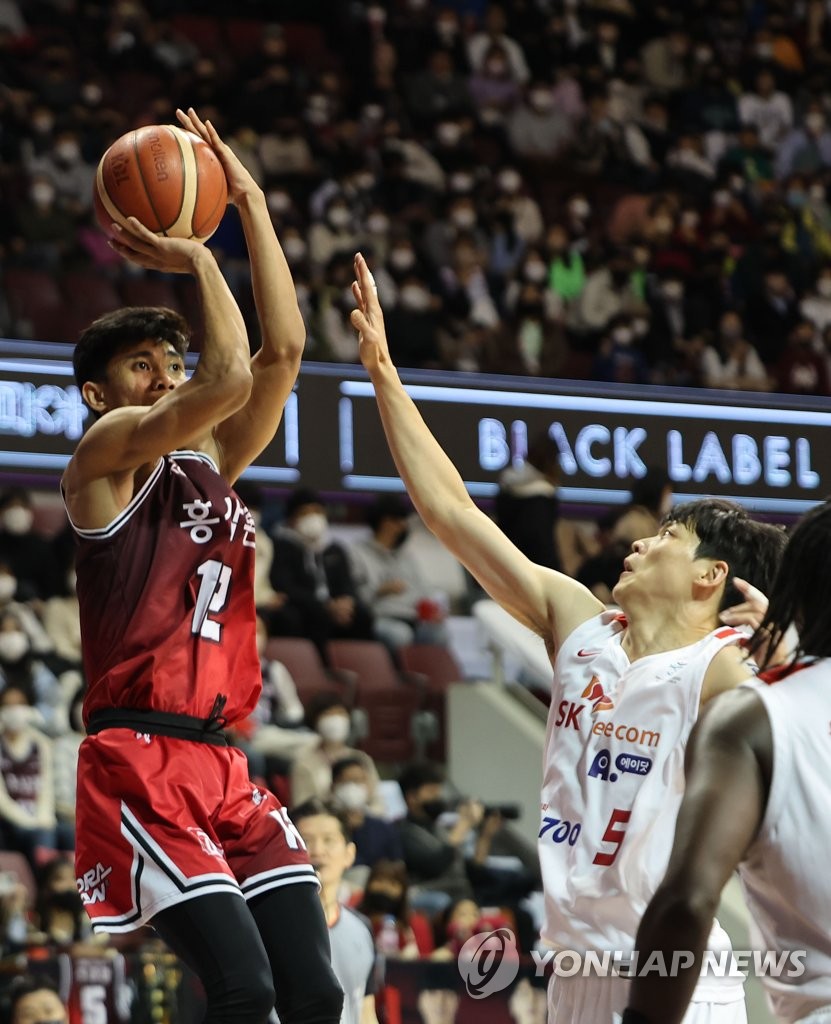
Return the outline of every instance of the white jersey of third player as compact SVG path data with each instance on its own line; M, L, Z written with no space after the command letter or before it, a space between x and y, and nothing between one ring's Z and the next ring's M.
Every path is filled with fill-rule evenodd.
M820 1019L831 1020L831 881L828 870L831 833L831 659L823 659L798 668L772 684L759 680L747 684L757 692L767 711L773 739L773 772L765 816L759 833L739 871L760 949L780 952L806 950L803 975L789 978L790 961L782 977L761 977L776 1016L784 1022L794 1022L827 1007Z
M742 638L737 631L724 627L683 648L648 656L630 663L620 644L626 627L625 616L608 611L584 623L569 636L556 656L546 739L539 850L545 897L543 939L558 949L631 952L638 924L667 867L684 784L684 748L698 715L701 689L708 666L718 651ZM730 949L727 937L717 924L710 939L711 949Z

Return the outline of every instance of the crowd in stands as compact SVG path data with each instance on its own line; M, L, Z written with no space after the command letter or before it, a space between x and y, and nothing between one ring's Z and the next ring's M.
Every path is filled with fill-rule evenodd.
M64 340L104 306L165 300L192 313L193 291L122 265L95 226L91 192L96 163L110 141L136 125L172 121L175 104L192 104L212 119L262 185L295 279L309 335L309 358L356 362L356 337L350 325L352 256L359 247L369 258L386 311L393 356L401 365L827 395L831 368L831 149L828 6L820 0L646 2L642 0L369 0L347 4L281 3L280 19L263 3L220 4L126 0L104 5L86 0L6 0L0 7L0 232L5 298L0 324L4 333ZM239 220L230 210L212 243L245 310L251 312L250 284ZM41 310L23 296L40 282Z

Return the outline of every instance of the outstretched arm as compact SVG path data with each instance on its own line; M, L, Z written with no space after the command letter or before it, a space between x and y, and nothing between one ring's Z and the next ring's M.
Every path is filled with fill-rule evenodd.
M559 645L576 627L605 608L586 588L562 574L536 565L526 558L472 501L457 470L430 432L412 400L408 397L389 356L382 312L373 278L361 254L355 258L356 281L352 288L359 308L352 312L352 324L359 332L360 356L374 386L382 423L393 458L408 492L426 525L479 581L489 594L512 615L541 635Z
M772 758L772 738L767 713L759 697L746 687L721 696L706 710L691 736L687 754L687 785L676 827L673 849L666 874L644 915L636 939L640 965L646 963L653 951L661 951L668 969L677 951L679 966L690 958L681 959L682 951L694 954L694 964L676 972L676 977L659 976L653 971L632 981L628 1008L641 1016L630 1019L655 1024L680 1024L698 979L703 953L722 889L755 838L763 818L769 789Z
M219 426L214 434L219 445L223 474L233 483L271 440L276 432L288 397L297 378L305 341L305 328L291 275L271 221L263 192L230 148L220 138L210 121L202 122L192 107L186 113L177 109L177 116L186 129L200 135L213 149L225 169L230 200L239 210L250 258L253 292L262 334L262 347L251 361L253 384L248 402Z

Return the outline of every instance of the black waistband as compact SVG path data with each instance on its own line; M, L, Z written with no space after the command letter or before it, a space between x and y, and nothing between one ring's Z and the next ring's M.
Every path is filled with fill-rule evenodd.
M90 716L86 731L89 736L106 729L117 728L126 728L141 733L166 736L222 746L228 746L228 741L221 729L225 719L214 715L206 719L186 715L134 708L108 708L95 711Z

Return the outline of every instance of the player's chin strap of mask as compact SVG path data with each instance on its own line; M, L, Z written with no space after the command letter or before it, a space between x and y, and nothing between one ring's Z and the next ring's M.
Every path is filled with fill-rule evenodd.
M222 730L228 722L222 713L227 701L227 695L217 694L211 712L207 718L136 708L113 708L99 709L91 714L87 726L87 735L94 735L106 729L126 728L141 734L166 736L227 747L228 741Z

